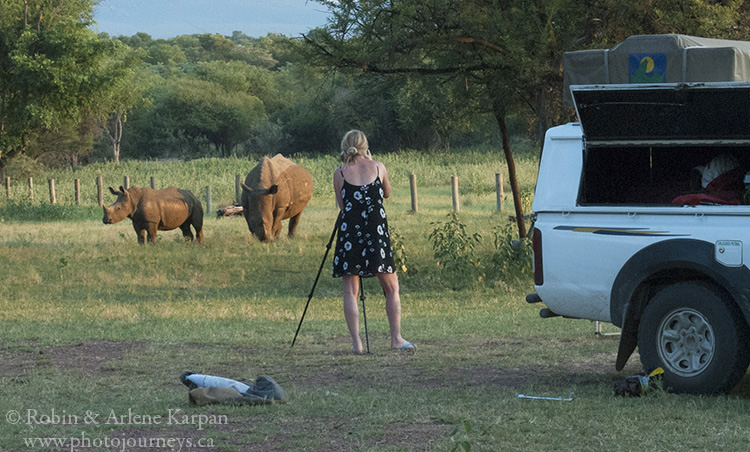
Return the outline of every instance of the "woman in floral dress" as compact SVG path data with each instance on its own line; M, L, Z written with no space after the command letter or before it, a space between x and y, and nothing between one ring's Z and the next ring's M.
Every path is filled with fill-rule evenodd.
M391 188L387 171L382 162L372 160L367 139L364 133L358 130L351 130L344 137L341 144L341 159L345 163L334 171L333 180L337 203L340 210L335 253L333 260L333 277L343 277L344 311L347 325L353 341L352 352L360 355L364 351L359 332L359 315L357 299L360 277L377 277L386 296L386 311L390 327L392 349L415 350L416 346L401 337L401 309L398 280L390 242L390 237L383 200L390 196Z

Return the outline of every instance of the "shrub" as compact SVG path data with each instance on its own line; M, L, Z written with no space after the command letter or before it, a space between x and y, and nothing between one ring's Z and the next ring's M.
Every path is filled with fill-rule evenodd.
M389 229L391 241L391 246L395 263L397 270L406 275L411 275L416 273L416 268L412 267L404 242L398 232L390 225Z
M428 237L432 243L435 259L444 276L444 280L456 288L463 287L482 280L483 276L481 264L475 253L475 246L481 243L481 235L477 233L469 234L466 230L466 226L459 221L457 213L453 212L449 215L450 220L446 222L430 223L437 226Z
M493 229L493 242L495 251L490 260L490 265L492 268L492 273L498 275L500 279L517 278L531 273L533 269L532 250L530 236L530 232L526 239L516 239L516 232L514 223L509 221L504 225L498 226Z

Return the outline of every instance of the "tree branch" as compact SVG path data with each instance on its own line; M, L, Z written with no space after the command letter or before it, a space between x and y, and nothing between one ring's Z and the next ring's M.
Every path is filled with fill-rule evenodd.
M468 37L460 37L455 39L457 42L467 44L475 44L484 47L488 48L502 54L507 54L507 50L497 45L492 43L485 40Z

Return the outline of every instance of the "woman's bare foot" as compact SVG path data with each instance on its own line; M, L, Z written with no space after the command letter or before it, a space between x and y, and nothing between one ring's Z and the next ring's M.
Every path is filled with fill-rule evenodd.
M401 339L400 341L392 342L392 347L393 349L397 349L405 351L415 351L418 347L414 344L405 340Z

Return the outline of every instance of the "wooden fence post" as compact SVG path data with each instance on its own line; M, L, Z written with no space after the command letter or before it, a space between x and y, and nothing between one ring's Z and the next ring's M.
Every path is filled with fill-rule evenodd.
M150 184L152 189L156 189L156 181L154 176L151 176L150 180Z
M29 182L28 180L29 186L29 198L32 202L34 198L33 187L33 178L31 177L29 177Z
M499 173L496 173L495 176L496 193L497 199L497 211L501 213L503 209L504 199L503 174Z
M453 209L455 212L459 212L460 208L458 188L458 176L452 176L451 179L452 191L453 205Z
M103 181L102 176L98 176L97 179L97 197L99 207L104 205L103 198Z
M54 179L48 179L49 186L50 200L51 204L54 205L56 204L56 200L55 185Z
M409 178L410 182L411 202L411 209L414 214L418 211L418 203L417 190L416 175L412 173Z
M212 207L212 191L210 186L206 186L206 212L212 212L213 208Z
M242 191L241 186L241 175L237 174L235 177L235 194L236 202L239 204L241 201L241 195Z
M7 177L6 175L5 180L6 196L7 200L10 200L10 177Z
M75 193L75 204L78 205L80 204L80 179L76 178L74 181Z
M123 186L126 191L127 190L130 188L130 177L126 175L125 177L124 175Z

